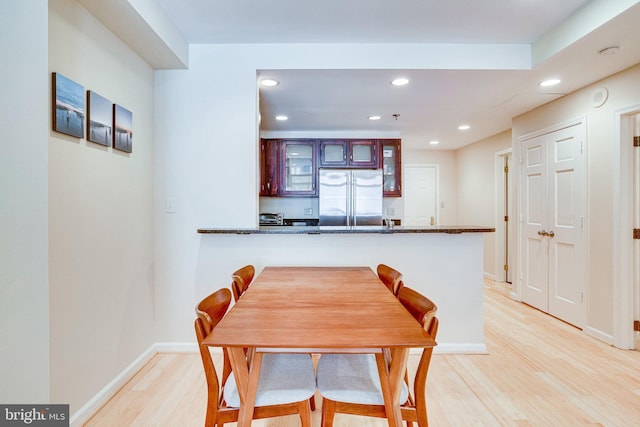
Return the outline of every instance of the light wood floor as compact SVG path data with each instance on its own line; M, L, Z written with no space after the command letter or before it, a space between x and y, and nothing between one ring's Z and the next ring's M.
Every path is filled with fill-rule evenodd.
M485 336L490 355L434 355L427 384L430 426L489 426L542 426L546 427L595 426L623 427L640 426L640 352L618 350L589 337L571 326L508 298L508 289L502 284L486 283L485 288ZM203 427L206 391L200 359L198 354L158 354L85 425L92 426L160 426ZM335 427L361 426L366 427L385 427L387 421L337 414ZM298 418L291 416L252 422L255 427L295 427L300 425ZM314 413L313 426L320 426L321 399L317 397L318 410ZM410 368L416 364L411 355Z

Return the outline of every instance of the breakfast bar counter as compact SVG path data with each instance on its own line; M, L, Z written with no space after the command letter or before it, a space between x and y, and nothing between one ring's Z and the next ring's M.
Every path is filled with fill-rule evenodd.
M261 226L257 228L201 228L196 231L201 234L313 234L385 234L408 233L440 233L451 234L472 233L495 232L494 228L479 226L473 226L458 225L454 226L426 226L422 227L408 226L395 226L391 227L379 226Z
M376 226L341 227L337 226L265 226L253 228L235 228L231 227L201 228L189 238L199 239L198 262L194 273L206 288L229 285L231 272L247 264L254 264L258 274L266 266L341 267L369 267L374 271L379 263L386 264L402 272L404 284L426 295L437 304L440 323L437 353L486 353L483 324L484 241L495 228L480 226L438 226L416 227L397 225L391 228Z

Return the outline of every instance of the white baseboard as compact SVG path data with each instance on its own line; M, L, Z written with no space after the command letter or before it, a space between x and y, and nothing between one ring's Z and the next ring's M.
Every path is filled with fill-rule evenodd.
M439 354L443 355L454 354L484 355L489 354L488 350L484 344L458 343L439 343L434 349L433 354ZM410 354L421 354L422 350L418 348L413 348L410 350Z
M434 350L434 354L476 354L480 355L485 354L489 354L487 347L484 343L480 344L476 343L438 343L438 346Z
M158 353L198 353L198 347L195 341L193 342L161 342L155 344L155 348Z
M605 333L599 330L592 327L585 327L583 330L584 333L588 335L606 343L610 345L613 345L614 339L612 335L608 334Z
M156 354L157 354L156 345L154 344L136 359L83 406L70 417L70 427L80 427L92 417L102 406Z
M492 281L496 281L496 279L495 275L491 274L487 272L484 272L483 275L485 279L488 279Z

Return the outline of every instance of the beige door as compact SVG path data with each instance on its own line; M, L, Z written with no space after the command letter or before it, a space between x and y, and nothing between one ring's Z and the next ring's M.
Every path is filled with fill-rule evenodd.
M578 327L583 327L585 317L584 292L586 285L586 233L585 229L586 195L584 140L584 125L582 123L524 141L522 145L523 201L523 301Z
M437 166L419 166L407 165L404 168L403 182L404 181L403 197L404 201L404 212L403 225L416 226L437 225Z

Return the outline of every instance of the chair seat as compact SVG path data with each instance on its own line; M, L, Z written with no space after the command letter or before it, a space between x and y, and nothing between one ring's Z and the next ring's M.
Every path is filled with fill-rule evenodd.
M359 404L383 405L384 403L375 356L371 354L325 354L320 357L317 368L317 384L318 390L323 397L334 401ZM407 384L403 382L400 401L405 402L408 398L409 391Z
M276 354L268 353L263 356L255 405L257 407L285 404L307 400L315 393L316 385L314 366L310 354ZM224 388L224 398L229 407L240 407L240 400L234 376L230 375Z

